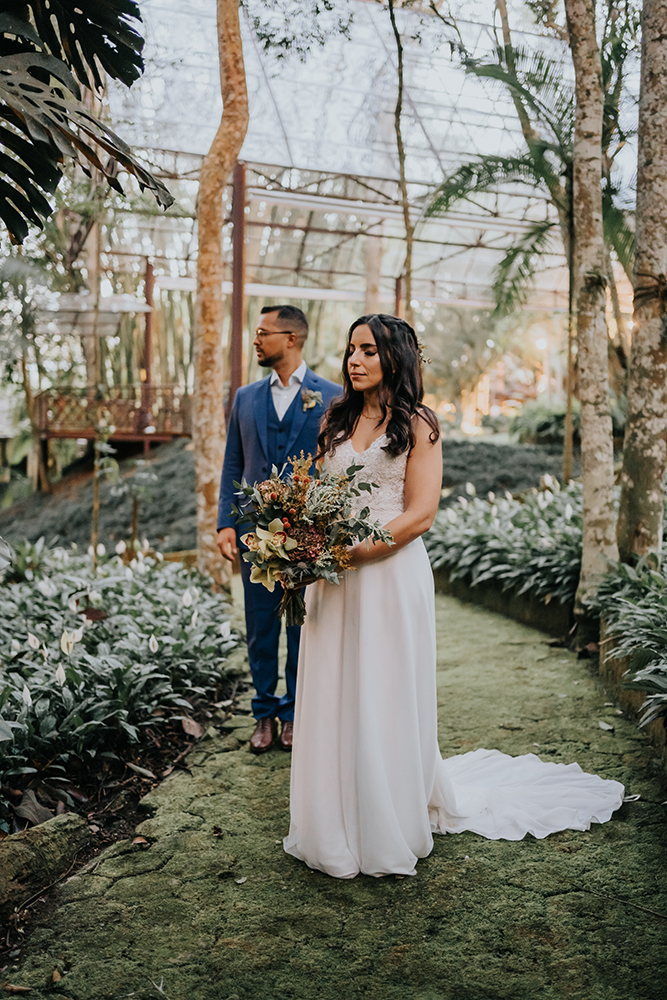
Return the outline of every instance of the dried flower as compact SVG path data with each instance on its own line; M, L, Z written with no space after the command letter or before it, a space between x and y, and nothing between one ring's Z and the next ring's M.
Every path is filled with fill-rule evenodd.
M303 403L303 411L305 412L315 407L315 406L323 404L323 397L321 392L309 389L304 389L301 394Z

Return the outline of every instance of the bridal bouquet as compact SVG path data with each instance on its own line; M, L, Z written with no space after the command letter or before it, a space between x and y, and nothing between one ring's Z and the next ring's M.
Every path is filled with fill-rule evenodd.
M356 498L364 491L371 492L376 485L357 481L356 476L363 466L352 465L344 474L325 473L317 479L309 474L312 457L291 459L292 473L283 481L274 466L270 479L252 486L235 483L241 495L248 498L248 506L241 510L236 506L232 507L240 522L251 521L256 528L240 538L248 548L242 558L253 565L250 581L262 584L272 592L277 581L283 586L284 592L279 613L284 614L288 625L302 625L306 612L301 587L320 578L338 584L339 573L349 567L348 547L358 541L370 539L393 544L392 534L371 518L369 508L354 512Z

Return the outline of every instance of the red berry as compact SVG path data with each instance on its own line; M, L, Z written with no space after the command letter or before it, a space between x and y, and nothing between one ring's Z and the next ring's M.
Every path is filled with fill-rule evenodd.
M277 493L273 492L270 495L270 499L275 501L276 499L277 501Z

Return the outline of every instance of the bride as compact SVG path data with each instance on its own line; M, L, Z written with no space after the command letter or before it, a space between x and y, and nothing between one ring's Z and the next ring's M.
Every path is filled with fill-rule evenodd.
M343 573L339 586L320 581L308 587L306 620L301 636L291 780L291 823L284 849L311 867L343 879L358 875L415 874L415 861L431 853L433 833L475 832L487 838L517 840L530 833L539 839L564 828L587 830L592 822L606 822L623 801L623 785L584 773L577 764L544 763L533 754L512 758L496 750L483 749L442 760L437 743L436 662L433 578L421 535L431 526L440 498L442 457L437 416L424 406L420 356L416 335L406 321L383 314L360 317L351 327L343 367L344 395L329 411L318 442L328 468L337 473L354 464L364 466L363 478L377 485L370 498L371 514L391 530L395 545L359 543L351 551L353 570Z

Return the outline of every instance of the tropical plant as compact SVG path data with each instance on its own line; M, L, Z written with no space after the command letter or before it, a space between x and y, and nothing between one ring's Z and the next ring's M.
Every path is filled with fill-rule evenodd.
M117 175L119 166L135 176L142 188L148 188L164 208L174 201L164 185L151 175L122 140L85 104L85 95L102 95L106 76L130 86L141 74L143 40L135 26L141 19L138 5L132 0L15 0L0 15L0 217L14 243L22 243L31 226L40 227L53 210L48 198L56 192L66 160L80 163L85 171L95 170L113 187L122 191Z
M552 598L566 605L573 601L580 572L582 531L582 497L580 484L572 484L563 490L552 477L544 477L546 489L540 491L532 490L520 501L508 494L499 499L490 493L487 501L476 497L473 485L468 483L468 498L458 497L458 506L449 507L439 512L431 529L424 538L432 568L449 570L450 581L460 579L472 586L487 582L497 583L503 590L511 590L520 594L529 592L548 603Z
M482 79L495 81L506 89L513 102L524 140L524 149L510 155L489 154L476 157L454 170L438 187L426 211L427 217L445 214L461 200L476 200L480 194L496 191L499 186L517 182L547 195L556 213L531 222L507 248L496 272L493 288L498 312L513 312L525 302L539 270L546 262L546 254L563 249L572 266L572 176L574 141L574 89L562 61L512 44L505 10L503 20L503 42L496 46L494 62L479 60L456 44L467 73ZM635 130L624 123L622 101L625 97L630 52L636 47L638 20L636 5L630 4L620 13L609 5L601 48L604 101L603 136L603 202L605 233L608 247L613 250L627 274L631 275L634 239L631 225L617 199L619 193L613 176L615 159Z
M190 718L196 703L222 694L222 687L237 670L226 659L239 640L232 628L227 607L197 572L142 551L131 553L119 542L119 555L100 552L96 572L90 556L62 549L49 549L41 542L9 570L7 549L0 547L0 561L5 563L6 584L0 586L0 783L3 788L42 781L57 785L85 762L127 755L133 745L148 741L147 728L157 729L175 718Z
M527 402L511 421L509 430L521 443L540 444L553 444L562 443L564 439L565 406L552 407L537 400ZM611 411L613 432L614 439L622 438L625 426L625 416L623 401L619 403L613 402ZM575 441L579 439L580 412L579 404L575 401L572 414L574 437Z
M633 674L624 685L627 689L647 692L648 696L642 706L641 727L660 717L667 718L667 579L663 573L655 570L655 557L651 555L640 558L635 568L621 563L601 584L595 601L596 609L605 622L607 634L615 640L612 658L628 658L629 664L628 674Z

